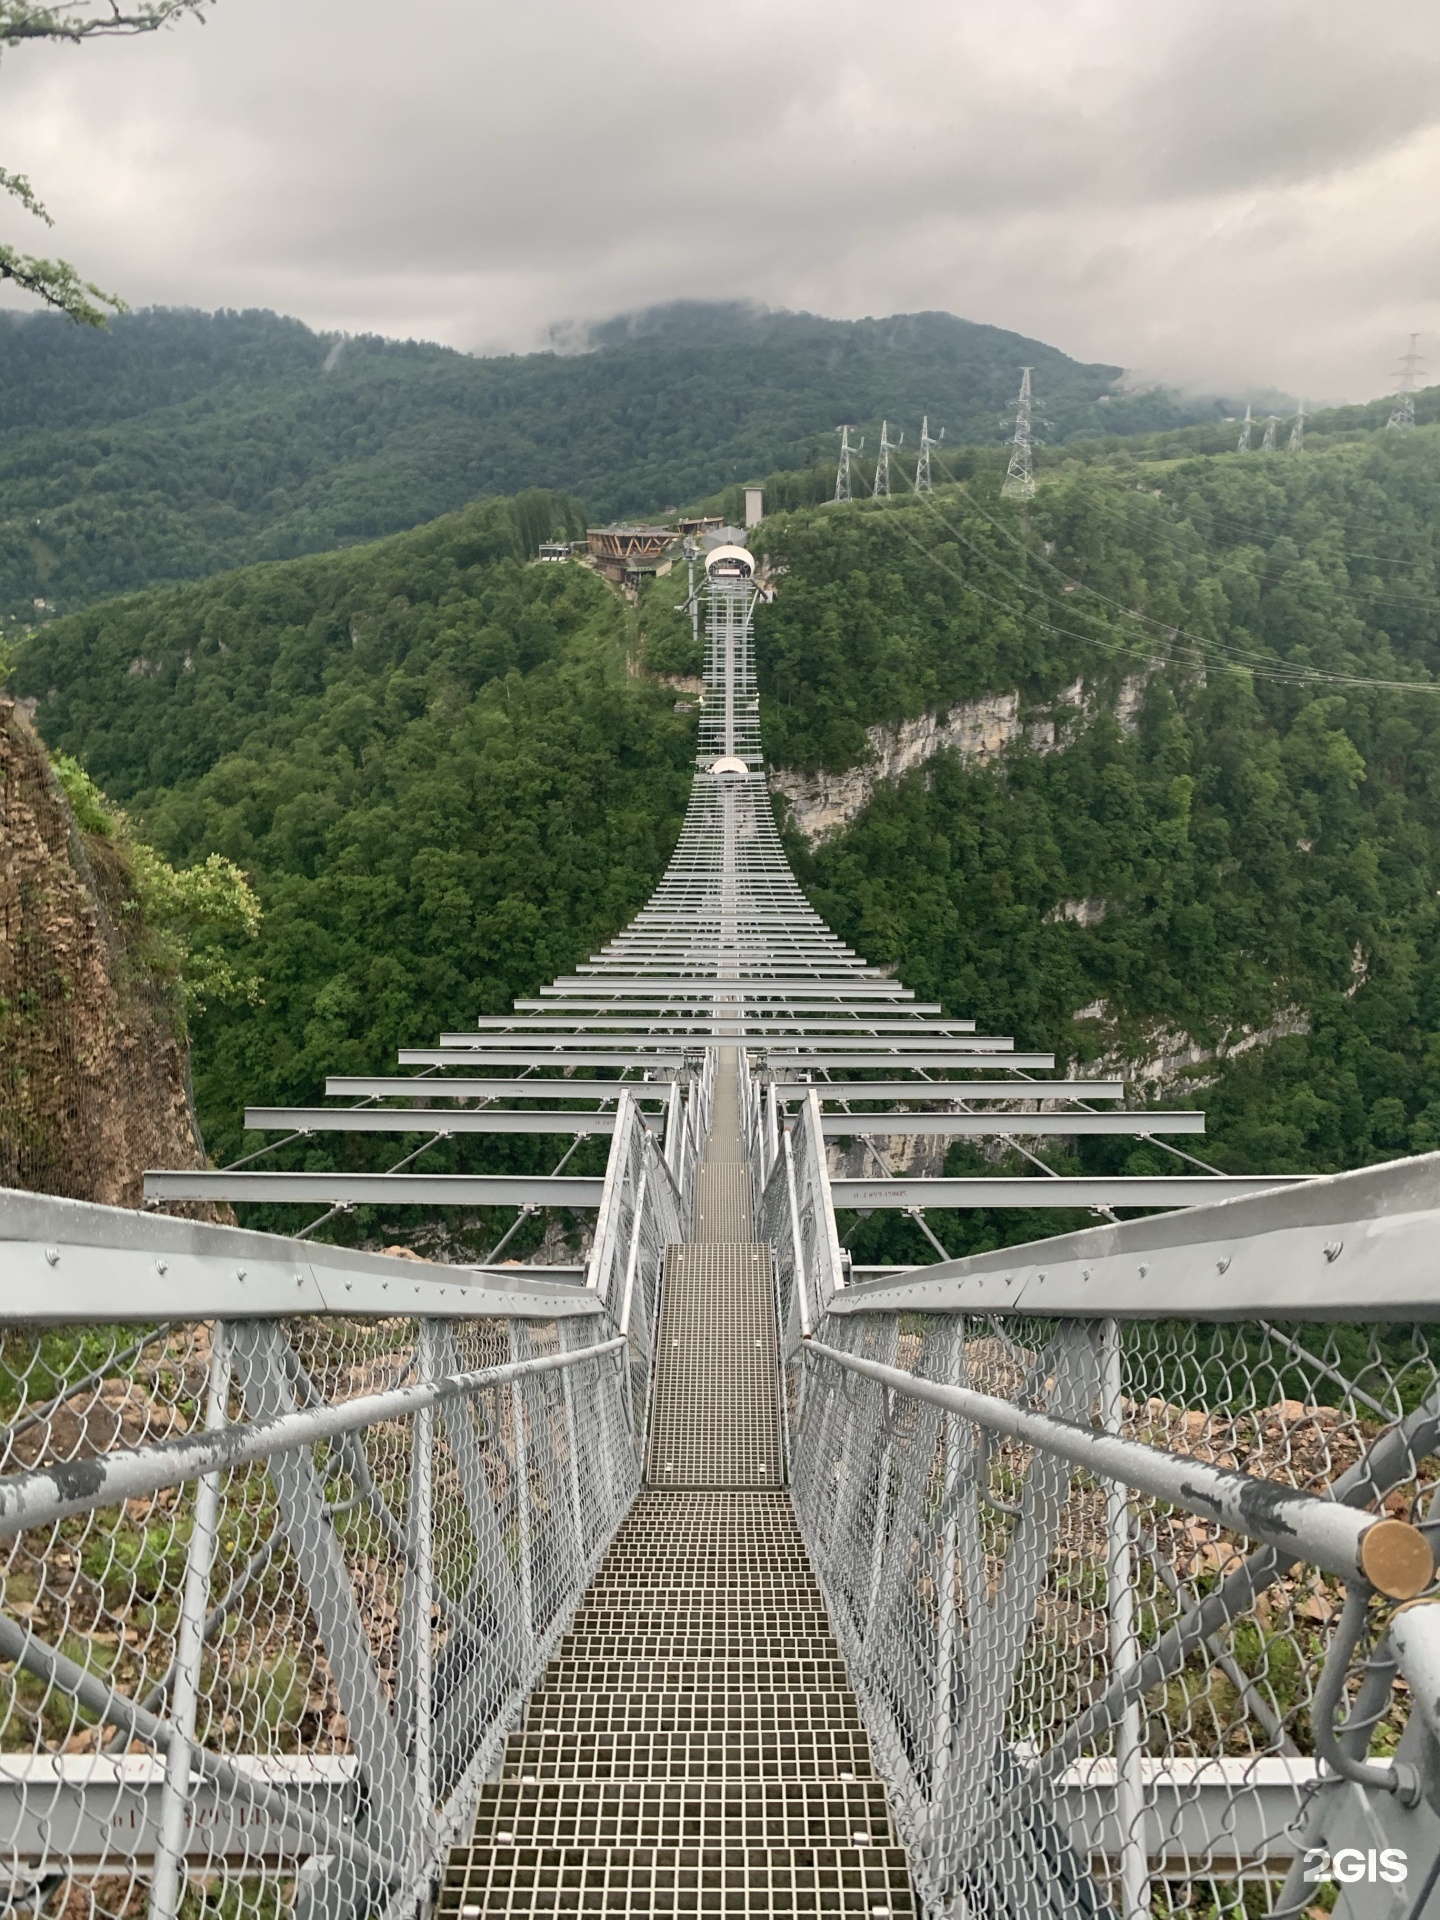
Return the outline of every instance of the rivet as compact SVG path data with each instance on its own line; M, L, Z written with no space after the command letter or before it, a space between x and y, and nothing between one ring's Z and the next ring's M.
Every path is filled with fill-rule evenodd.
M48 1264L53 1267L59 1264L60 1256L59 1249L54 1247L47 1247L45 1250L45 1258Z
M1344 1241L1336 1241L1327 1244L1324 1249L1324 1256L1327 1262L1333 1262L1343 1250Z
M1217 1272L1223 1274L1227 1271L1231 1261L1231 1257L1227 1255L1220 1258L1217 1262Z
M1148 1275L1149 1267L1147 1263L1141 1263L1138 1269L1139 1277L1143 1279Z

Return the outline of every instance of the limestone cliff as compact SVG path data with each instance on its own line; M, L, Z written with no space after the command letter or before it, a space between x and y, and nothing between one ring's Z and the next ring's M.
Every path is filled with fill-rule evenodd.
M862 765L839 772L800 773L786 768L770 769L769 786L789 801L791 822L813 846L847 826L869 802L879 784L896 779L948 749L957 752L964 763L985 765L1021 741L1036 752L1052 752L1062 745L1067 721L1087 710L1085 684L1079 681L1063 690L1049 708L1022 713L1020 694L1012 691L957 704L945 712L926 713L913 720L867 728L870 755ZM1144 688L1143 675L1124 680L1113 708L1123 730L1133 731Z
M40 741L14 702L0 695L0 1185L138 1207L146 1167L199 1167L206 1164L188 1090L187 1048L176 990L146 974L124 932L130 895L128 872L114 851L81 835Z

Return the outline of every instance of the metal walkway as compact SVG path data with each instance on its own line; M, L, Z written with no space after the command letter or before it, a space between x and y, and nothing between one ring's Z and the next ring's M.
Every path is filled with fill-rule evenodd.
M439 1911L454 1920L494 1914L726 1912L898 1916L914 1912L908 1866L781 1474L783 1441L771 1250L750 1235L750 1176L744 1159L734 1049L720 1053L711 1127L698 1177L694 1239L668 1248L645 1489L619 1531L505 1753L502 1780L483 1787L472 1840L452 1853Z
M1055 1062L924 1003L826 929L787 868L761 766L749 554L719 547L704 562L709 653L694 786L674 858L648 906L599 955L507 1013L400 1053L404 1074L332 1077L322 1106L247 1112L277 1148L306 1135L306 1171L265 1171L263 1146L232 1169L147 1175L147 1196L324 1206L323 1220L358 1204L518 1209L483 1263L465 1268L18 1193L0 1197L0 1903L52 1920L183 1920L195 1911L334 1920L470 1920L501 1913L859 1914L949 1920L1249 1920L1261 1899L1291 1920L1314 1900L1305 1860L1335 1859L1338 1920L1440 1920L1440 1607L1394 1605L1434 1592L1440 1489L1440 1155L1311 1182L1210 1172L1166 1138L1203 1132L1203 1114L1124 1107L1121 1082L1041 1078ZM950 1261L927 1208L1183 1208ZM1176 1159L1173 1175L1055 1177L1026 1142L1082 1134L1139 1135ZM436 1141L499 1131L560 1140L552 1174L428 1173L417 1164ZM838 1234L837 1212L904 1211L942 1259L916 1268L855 1270ZM583 1263L547 1267L501 1259L525 1221L562 1210L594 1216ZM995 1139L1029 1171L950 1178L897 1167L921 1142ZM364 1132L405 1137L389 1173L318 1170L315 1139ZM1412 1877L1345 1880L1341 1861L1385 1862L1397 1848ZM605 1176L568 1164L590 1135L609 1138Z

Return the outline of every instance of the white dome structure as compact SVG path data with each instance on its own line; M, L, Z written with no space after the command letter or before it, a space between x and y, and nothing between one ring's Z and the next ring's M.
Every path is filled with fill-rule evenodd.
M734 776L747 777L749 770L744 761L734 756L721 756L711 763L709 771L713 776Z
M722 577L749 578L753 576L756 562L748 549L738 545L722 545L714 549L704 557L707 578Z

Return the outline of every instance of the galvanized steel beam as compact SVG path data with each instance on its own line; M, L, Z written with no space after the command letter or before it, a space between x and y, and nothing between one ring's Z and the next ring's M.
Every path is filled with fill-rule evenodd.
M503 1176L281 1172L196 1172L159 1170L146 1172L144 1190L146 1201L213 1200L279 1203L320 1202L347 1204L506 1206L593 1208L599 1206L603 1179L564 1176Z
M834 1311L1022 1312L1035 1315L1246 1320L1259 1316L1322 1321L1433 1321L1440 1317L1440 1152L1350 1172L1290 1182L1266 1192L1219 1200L1199 1183L1207 1204L1156 1217L1104 1226L856 1283L835 1298ZM1058 1185L1055 1181L1025 1180L1026 1189Z
M1001 1111L993 1112L918 1113L895 1111L825 1114L821 1121L825 1138L879 1135L956 1137L1010 1135L1100 1135L1147 1136L1151 1134L1204 1134L1206 1117L1201 1111L1155 1112L1136 1111L1099 1113L1069 1111L1045 1113Z
M300 1314L367 1316L407 1313L462 1318L521 1317L541 1320L596 1312L596 1302L573 1289L571 1269L450 1267L310 1241L0 1188L0 1324L156 1323L170 1318L230 1320Z
M1188 1176L1041 1176L892 1179L878 1181L832 1178L831 1185L836 1209L873 1210L923 1208L1193 1207L1222 1196L1244 1196L1307 1183L1313 1175L1230 1176L1198 1174Z
M447 1111L429 1108L246 1108L244 1124L246 1131L297 1131L306 1132L477 1134L503 1133L553 1135L576 1134L608 1135L614 1131L615 1113L539 1110L512 1110L489 1107L480 1109ZM644 1116L648 1124L661 1125L661 1115Z
M1125 1085L1122 1081L914 1080L831 1081L782 1075L762 1070L757 1077L765 1084L774 1086L783 1099L817 1093L822 1103L903 1100L913 1103L953 1102L960 1100L993 1100L1042 1102L1056 1100L1118 1100L1124 1097Z

